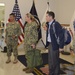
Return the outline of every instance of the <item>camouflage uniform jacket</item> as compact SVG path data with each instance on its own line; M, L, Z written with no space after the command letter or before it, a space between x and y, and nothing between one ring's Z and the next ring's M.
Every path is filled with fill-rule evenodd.
M18 39L18 37L21 33L21 31L20 24L18 22L14 22L14 23L9 22L6 27L6 34L5 38L8 39L11 37L12 39L12 36L16 36L16 39Z
M38 36L37 27L37 23L35 22L33 22L29 24L27 23L25 27L24 32L25 32L24 35L25 39L24 37L25 46L26 44L29 45L36 44L38 40Z

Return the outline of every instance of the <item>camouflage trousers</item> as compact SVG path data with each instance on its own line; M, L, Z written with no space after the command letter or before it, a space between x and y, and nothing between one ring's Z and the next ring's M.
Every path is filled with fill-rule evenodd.
M42 64L43 63L41 54L40 50L36 49L33 49L31 46L26 49L29 51L26 51L26 56L25 54L27 61L27 67L29 68L33 68Z
M13 51L13 55L16 57L18 56L18 49L17 51L18 41L16 37L16 39L12 39L10 37L7 41L7 56L10 57ZM11 40L10 41L10 39L11 39Z

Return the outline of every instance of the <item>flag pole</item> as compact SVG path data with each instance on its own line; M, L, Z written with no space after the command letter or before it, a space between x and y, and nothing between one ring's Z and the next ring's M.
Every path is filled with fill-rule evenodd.
M19 1L15 0L15 3L19 3L17 2Z
M48 0L47 4L48 6L48 10L49 12L49 7L50 3L49 5L49 0Z
M34 2L36 1L34 0L33 0Z
M35 3L35 0L32 1Z

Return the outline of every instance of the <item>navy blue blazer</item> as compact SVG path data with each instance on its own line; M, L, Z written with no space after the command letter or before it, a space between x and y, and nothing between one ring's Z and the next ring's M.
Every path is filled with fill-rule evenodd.
M64 35L62 30L62 26L56 21L54 20L50 27L50 35L51 39L52 49L55 50L59 50L59 48L63 48L64 46ZM55 36L53 29L53 25L52 27L53 23L55 23L55 31L57 36L59 36L59 42L60 44L58 46L57 41L56 39ZM48 34L48 28L47 30L46 39L46 47L48 47L49 43L47 40ZM47 23L47 29L48 27L49 29L49 23Z

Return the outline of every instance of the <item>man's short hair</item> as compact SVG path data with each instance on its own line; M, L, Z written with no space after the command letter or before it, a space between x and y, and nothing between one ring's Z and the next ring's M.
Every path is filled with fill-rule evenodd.
M15 17L15 15L16 14L12 13L9 15Z
M47 13L50 17L51 15L54 20L55 17L55 13L52 11L47 11L46 15Z

